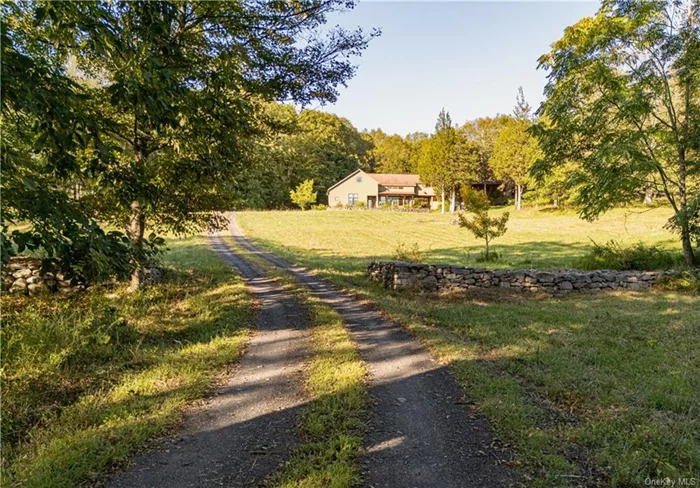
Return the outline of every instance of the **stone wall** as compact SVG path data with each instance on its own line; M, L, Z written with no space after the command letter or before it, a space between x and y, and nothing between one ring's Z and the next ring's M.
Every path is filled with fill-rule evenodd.
M556 295L572 292L595 292L603 290L616 289L640 290L652 287L667 271L621 271L607 270L585 271L564 270L546 271L509 269L505 270L491 270L479 268L469 268L447 265L432 265L391 261L393 262L371 262L367 269L367 274L372 280L382 282L386 288L398 289L420 289L428 291L434 291L497 287L510 288L533 292L544 292Z
M34 296L43 293L57 292L66 294L87 289L88 285L69 280L63 273L42 272L40 260L21 258L11 260L2 270L1 277L2 291ZM144 283L149 284L161 281L163 277L163 270L155 265L144 269Z
M5 266L2 271L2 290L13 293L36 295L43 292L55 292L68 293L84 289L84 285L73 283L69 280L61 273L41 272L41 264L39 260L21 259L12 261Z

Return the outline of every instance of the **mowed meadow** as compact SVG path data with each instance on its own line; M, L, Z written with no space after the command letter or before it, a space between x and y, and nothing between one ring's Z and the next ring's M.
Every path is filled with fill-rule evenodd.
M356 272L364 269L370 259L391 259L399 243L411 246L416 243L425 262L454 264L483 267L477 260L485 245L456 224L456 214L387 212L379 211L328 211L297 212L277 211L237 212L237 222L254 240L315 268L338 272ZM592 249L593 242L603 244L611 240L624 244L642 243L680 250L678 238L663 227L672 214L670 207L644 208L617 208L593 222L584 221L571 211L540 211L528 208L516 213L512 208L493 210L493 216L510 211L507 234L492 242L492 249L503 256L499 261L488 263L488 267L511 267L545 269L574 267L576 260Z
M520 470L525 486L643 486L647 479L697 479L700 473L700 354L700 301L696 292L664 290L573 295L558 298L503 289L478 290L443 295L389 291L363 277L370 259L391 259L398 244L418 244L424 261L484 267L476 259L483 246L464 230L450 223L451 215L360 211L269 212L238 212L236 221L252 241L335 282L384 312L417 336L442 363L449 365L474 412L486 417L504 449L502 460ZM490 267L552 268L571 267L597 243L614 240L627 246L639 242L679 251L678 238L663 228L671 210L661 207L615 209L593 223L582 221L572 212L539 212L533 209L512 213L507 234L492 246L503 258Z

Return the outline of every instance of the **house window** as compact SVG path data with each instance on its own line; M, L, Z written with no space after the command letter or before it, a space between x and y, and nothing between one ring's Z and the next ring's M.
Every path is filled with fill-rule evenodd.
M362 182L362 176L357 176L356 178L356 182Z
M349 205L353 206L357 204L358 200L358 194L356 193L349 193L348 196L348 205Z

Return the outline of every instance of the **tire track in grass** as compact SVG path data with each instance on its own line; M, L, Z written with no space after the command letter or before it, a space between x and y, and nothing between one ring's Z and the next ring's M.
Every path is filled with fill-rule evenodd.
M302 441L293 451L288 459L268 481L271 486L290 488L295 487L329 487L342 488L360 485L361 475L356 459L362 452L362 440L369 402L366 382L367 370L350 338L338 313L318 299L292 277L242 248L234 245L235 252L284 284L286 290L305 304L309 311L311 319L310 341L311 353L307 365L306 388L312 399L300 417L299 433Z
M515 473L503 465L498 444L483 419L469 414L463 406L464 401L457 385L444 366L437 363L418 342L401 329L399 325L387 320L355 299L301 268L295 267L275 256L261 251L244 239L232 221L233 240L247 250L295 276L320 299L340 314L363 359L367 362L371 380L371 395L377 403L368 424L368 434L365 440L367 449L362 459L368 485L377 487L434 486L459 488L489 484L506 487L517 483Z
M225 244L216 236L211 239L214 250L230 265L238 269L255 298L260 302L258 329L234 373L228 376L209 401L203 407L190 412L176 436L156 448L137 457L130 469L113 478L110 487L188 487L211 486L246 487L259 485L285 460L298 441L293 429L307 401L300 373L307 356L309 319L306 309L278 283L228 250Z

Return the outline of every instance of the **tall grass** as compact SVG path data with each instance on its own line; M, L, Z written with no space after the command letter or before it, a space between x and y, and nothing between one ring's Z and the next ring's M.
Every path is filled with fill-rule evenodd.
M209 248L204 238L193 238L171 242L171 250L165 258L169 267L165 281L139 294L129 295L122 286L109 291L98 287L70 298L61 295L34 298L3 295L2 353L3 363L0 371L3 390L2 432L3 436L2 486L69 487L99 479L103 471L139 448L145 440L160 433L176 421L185 404L205 393L220 368L240 357L251 323L250 300L241 281Z

